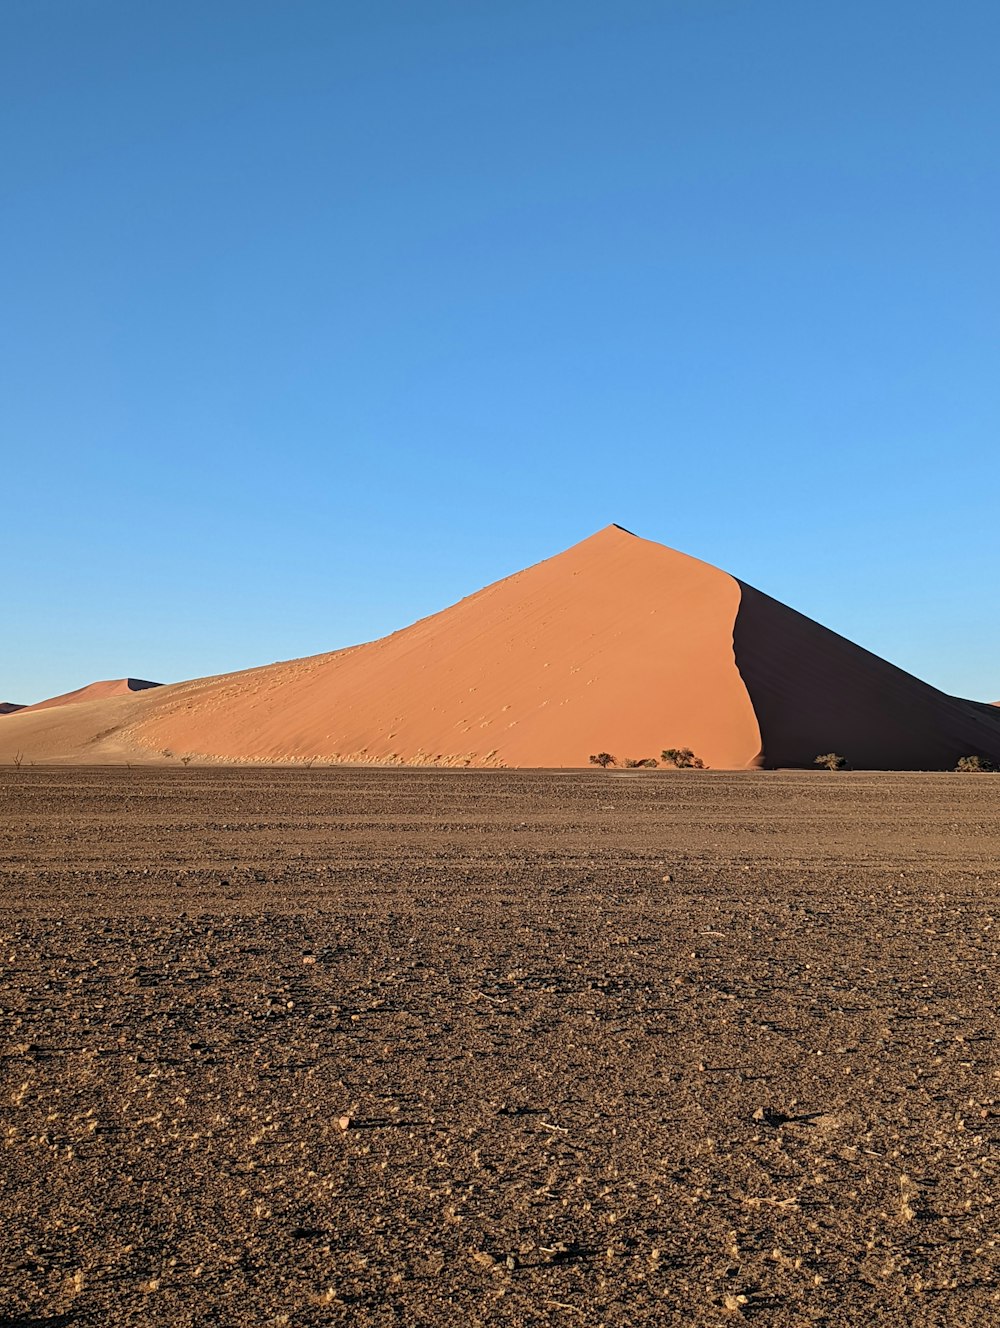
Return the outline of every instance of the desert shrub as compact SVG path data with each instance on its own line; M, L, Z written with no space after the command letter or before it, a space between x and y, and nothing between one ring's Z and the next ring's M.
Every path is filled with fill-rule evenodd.
M831 771L843 770L847 764L845 756L835 753L825 753L817 756L814 760L814 764Z
M661 759L665 765L669 765L679 769L706 769L704 761L695 755L690 748L671 748L662 750Z
M960 758L955 768L959 772L996 772L996 766L987 759L978 755L968 755Z
M636 759L630 758L626 758L624 762L625 768L633 769L656 768L659 763L653 758L640 758Z
M595 755L591 755L589 758L590 763L605 768L611 765L617 764L616 759L612 754L606 752L602 752Z

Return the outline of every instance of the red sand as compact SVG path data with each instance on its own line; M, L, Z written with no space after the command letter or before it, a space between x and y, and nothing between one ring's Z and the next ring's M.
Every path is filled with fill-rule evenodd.
M338 652L136 693L134 680L98 684L7 717L0 729L0 760L19 752L29 760L105 761L204 758L237 761L327 761L488 766L585 766L591 753L609 751L619 759L659 757L662 748L689 746L712 768L810 764L819 752L838 751L856 768L950 768L961 755L979 754L1000 761L1000 716L994 706L952 699L708 564L610 526L576 546L381 640Z

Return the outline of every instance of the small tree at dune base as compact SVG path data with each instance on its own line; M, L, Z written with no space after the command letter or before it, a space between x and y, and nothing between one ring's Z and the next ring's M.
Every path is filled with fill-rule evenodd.
M847 764L846 758L840 754L834 753L825 753L817 756L814 760L814 764L831 771L843 770Z
M612 754L606 752L602 752L595 755L592 755L588 758L590 763L603 768L617 764L616 759Z
M997 772L997 767L986 758L976 755L962 756L957 763L955 769L959 772Z
M690 748L671 748L662 750L661 759L664 764L679 769L706 769L705 763L700 757L696 756Z
M658 764L655 758L642 758L636 759L630 758L626 758L624 762L625 768L634 769L645 769L656 768Z

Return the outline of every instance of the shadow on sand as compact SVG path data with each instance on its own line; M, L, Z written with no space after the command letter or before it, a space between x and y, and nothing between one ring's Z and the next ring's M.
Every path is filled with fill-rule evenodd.
M742 597L734 625L734 654L757 717L762 742L761 765L765 768L812 767L818 754L837 751L853 769L951 770L962 756L979 755L1000 766L1000 708L951 697L740 581Z

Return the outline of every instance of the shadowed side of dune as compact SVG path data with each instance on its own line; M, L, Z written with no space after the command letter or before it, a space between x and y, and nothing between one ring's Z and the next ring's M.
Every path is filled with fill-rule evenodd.
M741 599L734 626L734 654L760 726L762 749L761 763L767 768L812 766L818 754L837 751L856 769L953 769L960 756L979 755L1000 763L1000 712L991 705L951 697L741 581Z
M0 702L0 715L5 715L15 713L25 708L24 706L16 703L4 702Z

